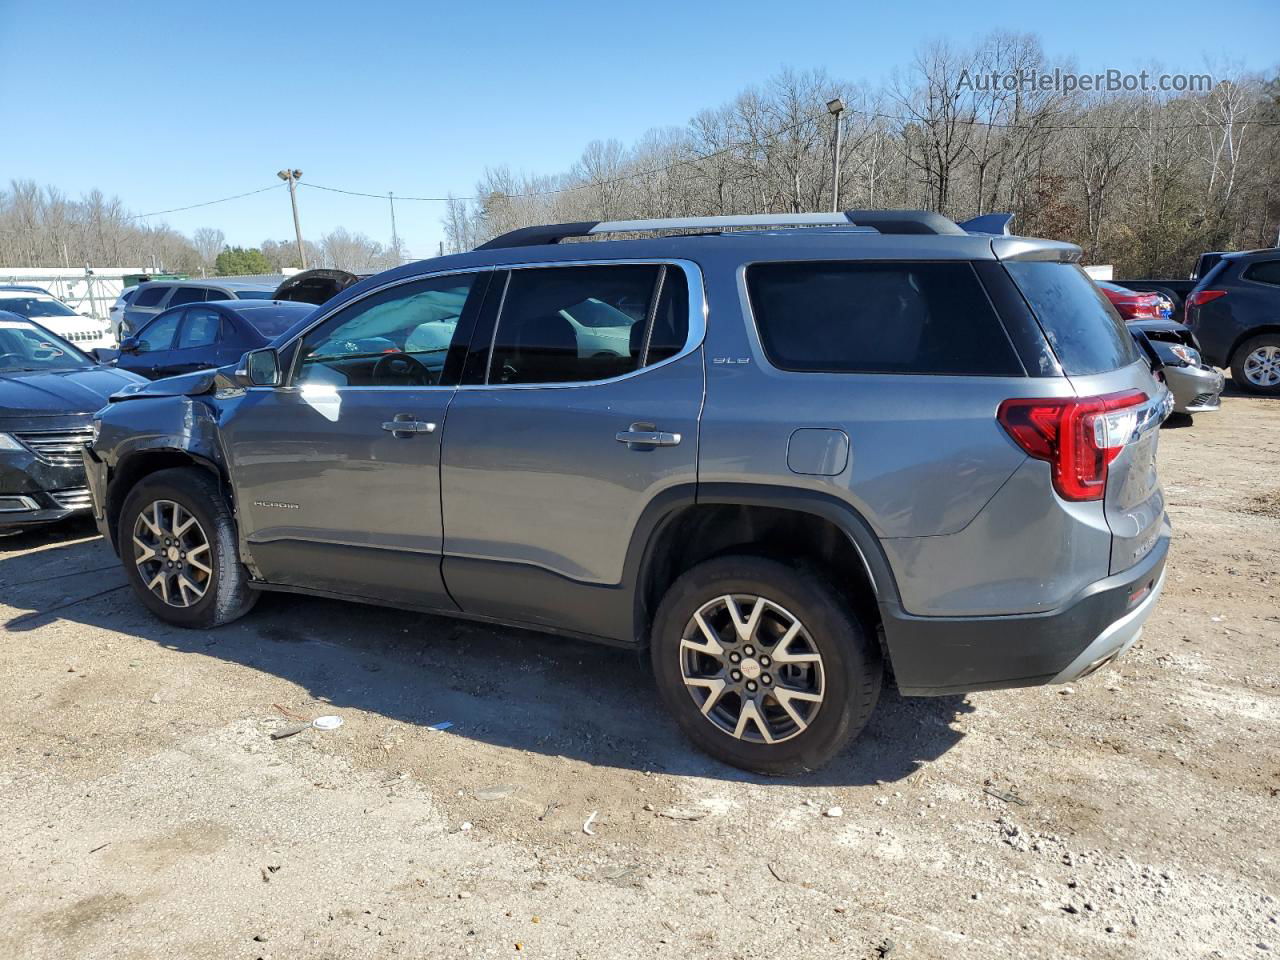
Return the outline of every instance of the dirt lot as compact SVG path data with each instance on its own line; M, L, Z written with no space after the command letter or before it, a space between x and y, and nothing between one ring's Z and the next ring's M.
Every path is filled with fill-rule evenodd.
M428 617L296 597L269 596L243 622L206 635L165 628L139 610L104 543L82 524L0 542L0 612L6 665L0 678L0 956L29 958L595 957L1259 957L1280 951L1280 404L1230 396L1221 412L1163 432L1161 465L1176 533L1168 588L1140 644L1122 663L1072 687L905 701L888 691L862 739L821 775L782 782L745 776L694 753L656 706L650 680L632 653ZM338 731L270 740L271 731L331 712L346 720Z

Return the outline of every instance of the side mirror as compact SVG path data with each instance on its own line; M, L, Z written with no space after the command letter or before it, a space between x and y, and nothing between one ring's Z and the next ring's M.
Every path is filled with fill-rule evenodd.
M278 354L274 348L264 348L244 353L236 371L236 376L245 386L263 386L273 387L281 385L282 379Z
M121 353L137 353L141 342L136 337L130 336L124 338L119 345L119 349Z

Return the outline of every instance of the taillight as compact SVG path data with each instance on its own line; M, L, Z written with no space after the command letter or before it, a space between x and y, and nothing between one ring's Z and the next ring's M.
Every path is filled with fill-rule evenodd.
M1010 399L1001 403L997 419L1013 439L1030 456L1050 463L1054 488L1065 500L1082 501L1101 499L1105 492L1108 466L1134 437L1139 421L1137 408L1147 401L1147 395L1139 389L1091 397Z
M1193 292L1189 295L1185 305L1188 307L1198 307L1217 299L1226 295L1228 291L1224 290L1207 289Z

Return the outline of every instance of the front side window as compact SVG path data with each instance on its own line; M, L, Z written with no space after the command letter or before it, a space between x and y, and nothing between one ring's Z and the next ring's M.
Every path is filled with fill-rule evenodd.
M177 345L177 349L211 346L218 341L222 318L217 311L206 308L194 307L188 309Z
M969 262L873 262L831 261L766 263L750 266L745 277L762 347L771 364L782 370L808 372L1005 376L1022 376L1023 370L1002 325Z
M175 310L171 312L163 313L138 333L137 353L147 353L171 349L179 321L183 311Z
M622 264L598 266L533 268L512 270L498 323L486 382L497 385L599 381L619 376L674 355L683 348L688 334L688 292L683 270L658 264Z
M338 312L306 336L300 349L295 382L302 384L326 384L334 386L422 386L439 384L447 355L476 280L475 273L438 277L395 286L374 294Z

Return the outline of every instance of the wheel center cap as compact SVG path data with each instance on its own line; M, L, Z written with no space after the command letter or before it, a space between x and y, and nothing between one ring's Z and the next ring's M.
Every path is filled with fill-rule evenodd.
M755 680L761 675L761 667L757 660L753 658L746 658L741 662L740 667L741 672L744 677L749 680Z
M179 549L175 546L171 546L166 550L166 555L169 561L176 562L179 558Z

